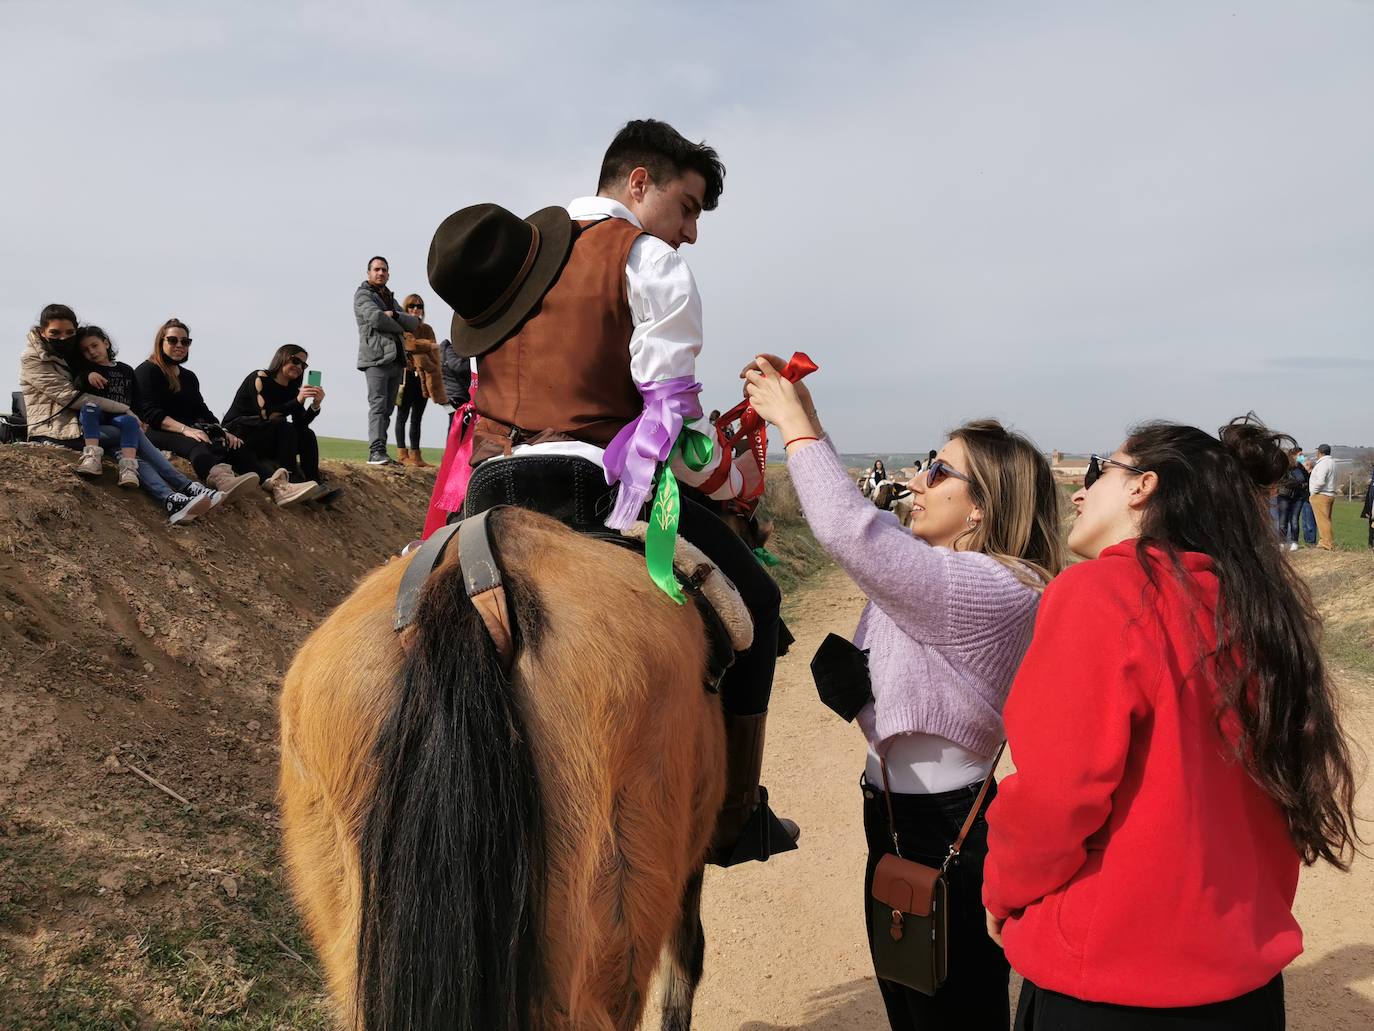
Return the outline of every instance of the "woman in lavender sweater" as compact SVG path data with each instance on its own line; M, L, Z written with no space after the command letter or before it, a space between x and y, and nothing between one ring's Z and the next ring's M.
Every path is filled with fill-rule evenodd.
M868 652L873 698L857 718L869 744L863 784L865 829L869 848L864 903L878 859L893 850L882 793L881 756L886 757L897 831L905 858L938 867L966 817L1003 737L1002 710L1012 679L1031 637L1040 592L1063 565L1057 491L1048 462L1029 440L989 419L955 429L929 468L908 485L915 496L910 530L863 498L822 430L807 389L779 377L776 359L763 355L745 375L754 410L784 435L790 472L809 525L820 543L869 596L853 641ZM950 875L949 978L933 997L882 979L878 980L893 1029L1005 1029L1009 1024L1008 965L1000 948L986 934L981 896L987 825L978 818Z

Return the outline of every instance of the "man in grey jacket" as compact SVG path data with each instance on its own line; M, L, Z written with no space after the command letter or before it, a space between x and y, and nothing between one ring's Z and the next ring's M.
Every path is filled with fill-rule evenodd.
M404 370L403 334L420 329L421 320L400 310L394 296L388 288L389 265L385 257L375 256L368 261L366 280L355 290L354 309L359 332L358 369L366 374L369 406L369 465L394 464L386 453L389 423Z

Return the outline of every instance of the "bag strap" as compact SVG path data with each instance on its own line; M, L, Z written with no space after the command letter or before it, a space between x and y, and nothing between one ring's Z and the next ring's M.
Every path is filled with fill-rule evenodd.
M957 857L990 789L998 764L1007 744L1004 740L999 746L994 756L988 773L982 783L976 798L955 840L950 846L941 868L942 875L951 862ZM898 857L902 858L898 837L895 828L895 819L891 799L890 785L885 753L879 753L880 766L883 778L883 789L887 812L890 836L893 842L894 850Z

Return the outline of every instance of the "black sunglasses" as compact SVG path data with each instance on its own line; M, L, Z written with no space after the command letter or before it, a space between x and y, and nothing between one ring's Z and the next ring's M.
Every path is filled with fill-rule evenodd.
M420 304L413 304L408 306L407 305L407 310L415 310L424 311L424 305Z
M937 458L931 462L927 469L926 476L928 488L935 486L947 477L952 477L967 482L971 482L970 477L956 470L941 459Z
M165 336L164 343L168 345L180 345L189 347L192 343L191 337Z
M296 356L292 356L287 359L288 363L299 367L306 370L309 367L307 362Z
M1084 478L1084 488L1089 490L1105 471L1105 466L1115 466L1137 474L1143 474L1146 470L1117 461L1107 457L1100 456L1094 453L1090 455L1090 462Z

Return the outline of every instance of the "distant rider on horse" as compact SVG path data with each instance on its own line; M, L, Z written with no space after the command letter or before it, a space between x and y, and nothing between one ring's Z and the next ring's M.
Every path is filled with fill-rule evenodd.
M593 463L601 493L596 514L612 529L627 529L652 498L658 461L666 459L680 486L680 535L703 551L734 582L754 619L753 645L736 656L719 684L727 741L727 789L708 860L726 866L795 848L797 825L773 817L759 784L768 704L778 649L780 596L776 585L749 548L707 505L755 494L762 472L749 452L737 458L702 413L694 364L702 345L702 307L697 285L678 248L696 241L699 214L717 207L725 170L712 147L691 143L665 122L638 119L623 126L604 155L596 195L537 212L524 220L491 203L465 208L446 219L436 232L429 256L429 278L435 290L455 311L451 336L455 353L476 359L482 386L477 394L472 466L537 454ZM682 440L714 441L710 454L683 455Z

